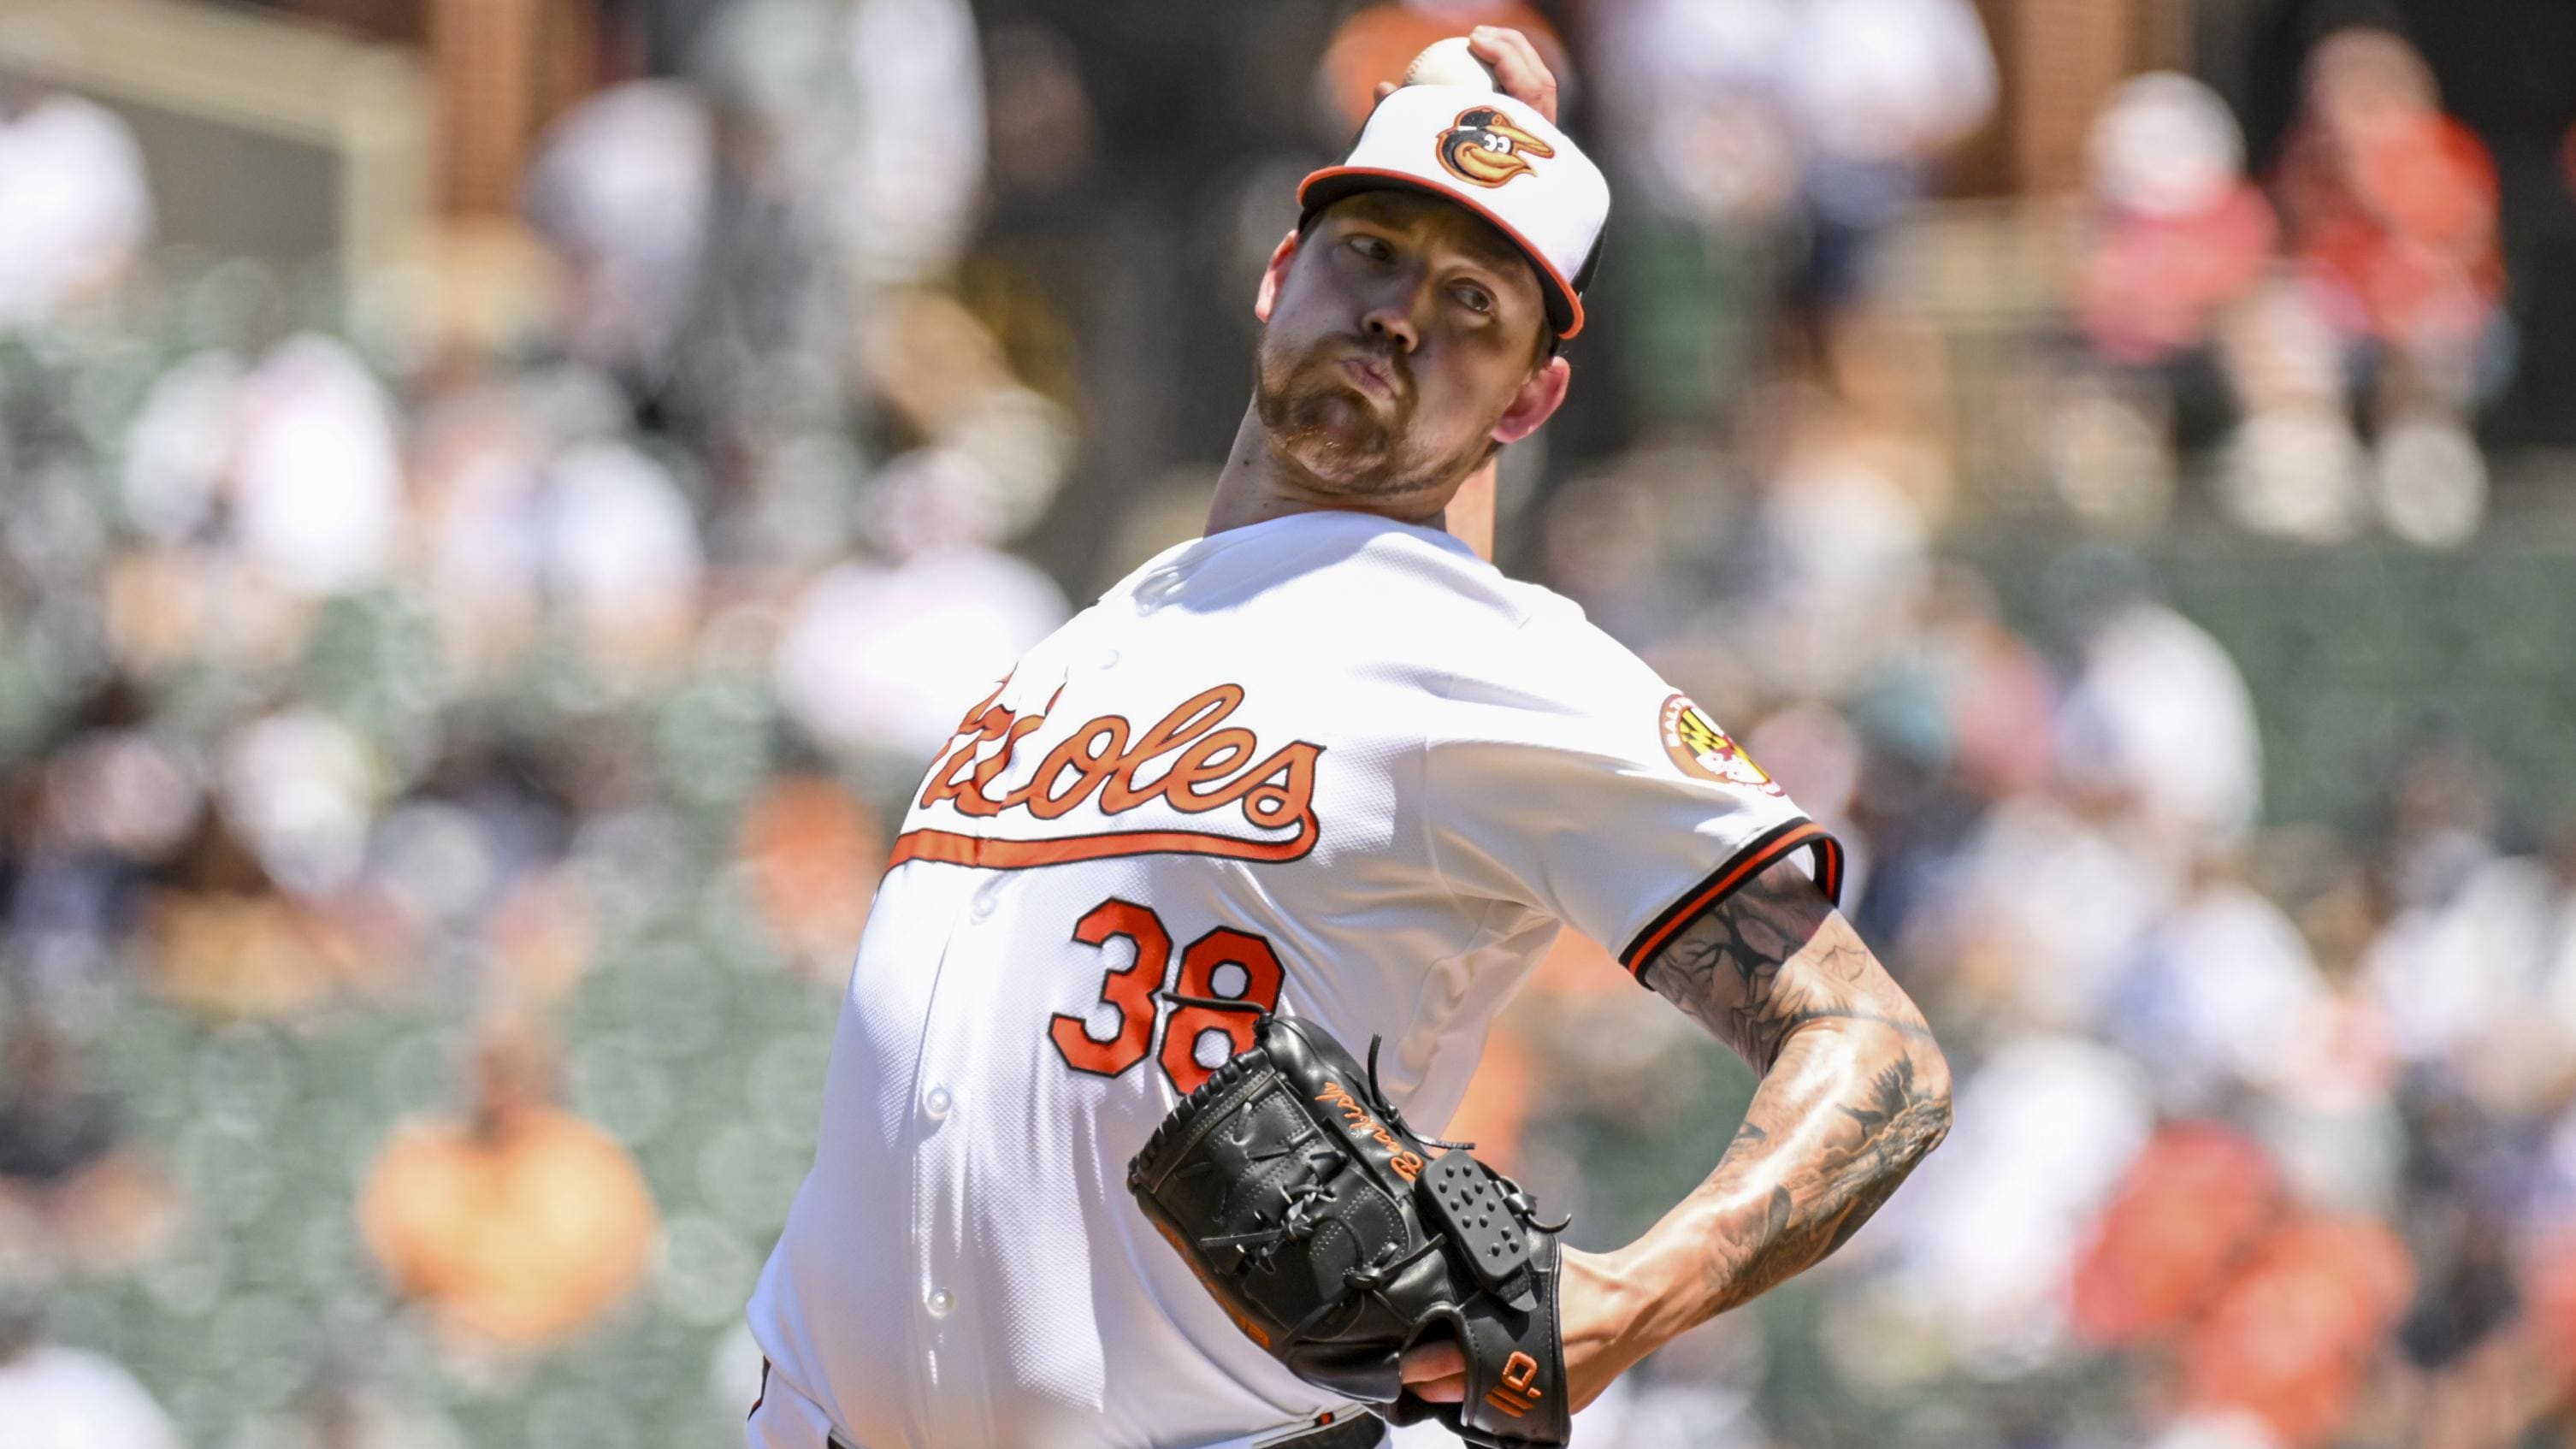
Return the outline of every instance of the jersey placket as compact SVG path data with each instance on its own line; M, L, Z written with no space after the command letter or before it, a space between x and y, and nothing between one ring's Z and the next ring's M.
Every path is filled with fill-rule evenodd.
M973 1317L984 1309L965 1247L969 1152L965 1117L982 1105L972 1100L972 1070L982 1040L980 975L990 969L996 934L992 925L1004 876L973 872L942 947L930 994L910 1091L912 1301L901 1306L917 1326L919 1401L916 1421L933 1428L933 1442L949 1442L954 1433L980 1433L980 1421L957 1422L960 1411L970 1414L985 1396L975 1376Z

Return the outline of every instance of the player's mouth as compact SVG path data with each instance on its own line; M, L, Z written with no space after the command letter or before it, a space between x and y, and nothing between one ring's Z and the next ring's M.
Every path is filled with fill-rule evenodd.
M1342 359L1339 365L1344 374L1355 382L1363 392L1393 401L1401 396L1390 370L1385 363L1364 357Z

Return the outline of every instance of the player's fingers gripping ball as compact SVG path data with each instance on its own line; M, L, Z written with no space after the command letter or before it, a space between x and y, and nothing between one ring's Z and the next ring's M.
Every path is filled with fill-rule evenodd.
M1472 1445L1563 1445L1570 1434L1557 1304L1560 1223L1543 1224L1519 1187L1461 1151L1416 1136L1378 1092L1373 1076L1319 1025L1295 1017L1269 1017L1260 1024L1253 1047L1220 1068L1173 1110L1129 1167L1128 1184L1138 1203L1242 1330L1300 1377L1324 1389L1378 1405L1398 1424L1435 1416ZM1431 1404L1405 1392L1400 1361L1408 1347L1444 1337L1454 1339L1466 1360L1465 1394L1458 1404Z

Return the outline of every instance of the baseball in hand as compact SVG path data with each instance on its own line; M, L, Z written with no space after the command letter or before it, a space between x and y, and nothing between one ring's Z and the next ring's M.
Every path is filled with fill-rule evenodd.
M1487 90L1498 89L1495 75L1472 53L1468 37L1456 36L1440 40L1425 48L1414 58L1403 77L1402 85L1458 86Z

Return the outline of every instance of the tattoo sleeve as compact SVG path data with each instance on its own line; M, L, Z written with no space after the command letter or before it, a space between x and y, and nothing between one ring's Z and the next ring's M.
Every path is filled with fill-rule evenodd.
M1653 1278L1651 1297L1674 1315L1673 1332L1742 1303L1817 1262L1847 1241L1946 1133L1950 1113L1947 1064L1915 1007L1809 878L1786 863L1771 868L1675 935L1643 968L1649 985L1743 1056L1763 1077L1740 1128L1709 1178L1635 1246L1636 1263Z

